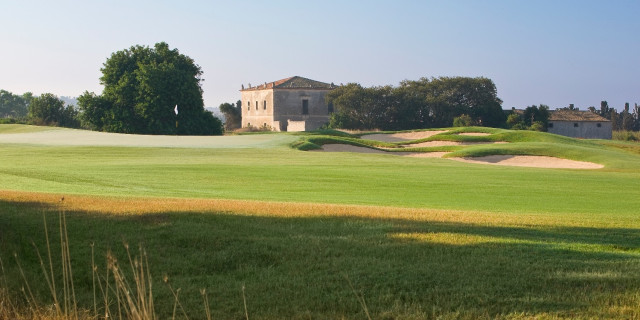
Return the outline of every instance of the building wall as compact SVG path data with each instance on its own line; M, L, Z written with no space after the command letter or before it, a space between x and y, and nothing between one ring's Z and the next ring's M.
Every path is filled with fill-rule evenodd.
M328 107L325 101L325 94L331 90L317 89L276 89L274 93L274 103L276 107L274 115L274 119L282 124L287 124L288 128L288 121L305 121L305 131L314 130L319 128L329 121ZM303 114L303 101L308 100L308 114ZM283 131L292 131L284 126L280 128ZM293 130L299 131L299 125L294 125L296 126Z
M598 139L612 139L612 126L611 122L580 121L550 121L549 122L548 132L551 133L577 138ZM599 123L601 127L597 127Z
M243 91L241 92L242 112L242 128L251 126L260 128L265 124L275 130L278 129L274 123L273 112L273 89L269 89L265 90L259 90ZM263 107L266 101L266 109Z
M292 132L296 132L307 131L306 121L299 121L289 120L287 126L287 131Z
M278 89L252 90L241 91L242 111L242 127L247 127L250 125L254 127L261 127L265 124L275 131L303 131L316 130L329 121L328 107L324 99L326 94L331 90L319 89ZM307 100L307 114L303 114L303 100ZM289 128L289 122L293 123L293 127ZM266 110L263 106L266 101ZM256 101L258 105L256 110Z

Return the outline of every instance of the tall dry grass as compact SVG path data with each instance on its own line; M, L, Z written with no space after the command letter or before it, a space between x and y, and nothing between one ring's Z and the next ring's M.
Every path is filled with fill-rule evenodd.
M63 207L59 212L60 265L54 262L47 222L43 214L46 249L46 258L42 255L37 246L33 243L41 267L42 275L51 295L52 305L47 305L37 300L31 290L30 284L33 279L28 279L20 263L19 257L14 254L17 266L22 277L23 285L21 290L22 300L11 294L8 289L3 261L0 257L0 320L10 319L23 320L64 320L113 319L146 320L156 320L157 316L154 309L153 284L150 272L148 256L143 247L139 246L137 256L132 255L127 242L123 243L127 255L128 271L123 268L114 254L110 250L106 255L106 267L103 271L97 267L92 243L91 248L91 262L93 293L93 309L82 309L78 307L75 291L73 271L69 246L69 235L67 231L66 212L64 198L60 202ZM165 275L164 281L174 295L174 311L179 307L184 319L189 319L179 300L180 289L174 290ZM212 319L206 290L202 289L201 294L204 300L206 319ZM61 277L61 284L55 281ZM176 319L175 311L171 319Z
M640 132L636 131L630 131L623 130L619 131L613 131L612 134L612 138L613 140L632 141L640 141Z

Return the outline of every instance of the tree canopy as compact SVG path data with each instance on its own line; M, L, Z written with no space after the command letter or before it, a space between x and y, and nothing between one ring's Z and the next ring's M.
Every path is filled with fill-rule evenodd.
M519 113L514 110L511 112L507 118L507 125L510 129L519 130L547 131L548 122L549 116L550 118L549 106L542 104L538 106L534 105L526 107L524 110Z
M219 107L220 112L224 115L225 119L225 123L224 124L225 130L230 131L241 127L242 119L241 102L242 101L238 100L235 105L232 103L222 103Z
M330 117L330 127L351 129L368 129L399 130L435 127L447 127L452 125L455 118L464 115L468 116L472 122L485 126L499 127L504 125L505 116L501 106L502 101L497 97L497 90L492 80L486 78L448 77L422 78L416 81L403 80L398 87L384 86L365 88L355 82L336 88L327 94L327 102L333 104L336 110Z
M78 127L79 125L77 119L76 121L77 112L73 106L65 106L65 103L58 97L50 93L46 93L32 99L28 106L28 119L30 123L41 125L48 125L68 127Z
M17 95L12 93L5 90L0 90L0 118L21 118L26 117L28 111L27 107L33 97L31 93L28 92L22 95Z
M170 49L167 43L156 43L153 48L139 45L113 53L103 65L100 82L104 87L102 95L86 92L78 98L82 124L92 129L111 132L149 134L213 135L222 134L222 122L204 108L201 85L202 69L189 57L179 53L178 49ZM177 104L178 114L174 114L174 108Z

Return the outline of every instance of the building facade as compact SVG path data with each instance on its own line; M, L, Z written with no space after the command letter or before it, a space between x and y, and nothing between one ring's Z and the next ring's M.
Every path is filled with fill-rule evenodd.
M589 111L561 110L555 111L550 111L550 116L548 122L548 132L551 133L577 138L596 139L612 139L612 125L611 121L607 119Z
M326 103L325 95L337 86L301 77L295 76L255 86L242 87L241 92L242 114L242 128L251 127L264 128L276 131L307 131L316 130L329 121L329 114L333 112L332 106Z

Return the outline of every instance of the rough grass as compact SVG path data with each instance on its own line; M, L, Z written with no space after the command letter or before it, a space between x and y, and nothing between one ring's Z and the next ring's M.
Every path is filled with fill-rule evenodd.
M632 141L640 141L640 132L634 131L613 131L613 135L612 136L613 140Z
M39 277L40 270L31 243L32 239L42 251L44 244L42 215L43 211L51 227L57 224L57 213L62 207L66 210L79 303L89 309L92 304L90 261L90 244L94 243L100 269L104 269L104 256L108 249L125 261L122 240L135 247L139 242L147 250L154 280L155 304L161 318L171 318L173 298L162 278L166 274L172 287L181 289L180 298L190 318L204 318L204 308L200 292L204 287L210 295L212 318L245 318L241 289L244 285L250 319L365 318L364 310L357 297L362 296L373 318L427 319L434 318L495 319L548 318L633 318L639 316L640 294L640 237L638 220L568 214L560 216L549 214L516 215L487 212L468 212L330 205L175 199L120 199L97 197L66 197L63 205L57 195L5 192L0 201L2 240L0 254L7 270L4 276L13 291L21 286L15 267L6 262L13 251L17 252L37 297L46 303L48 294ZM58 237L54 228L50 228L52 239Z

